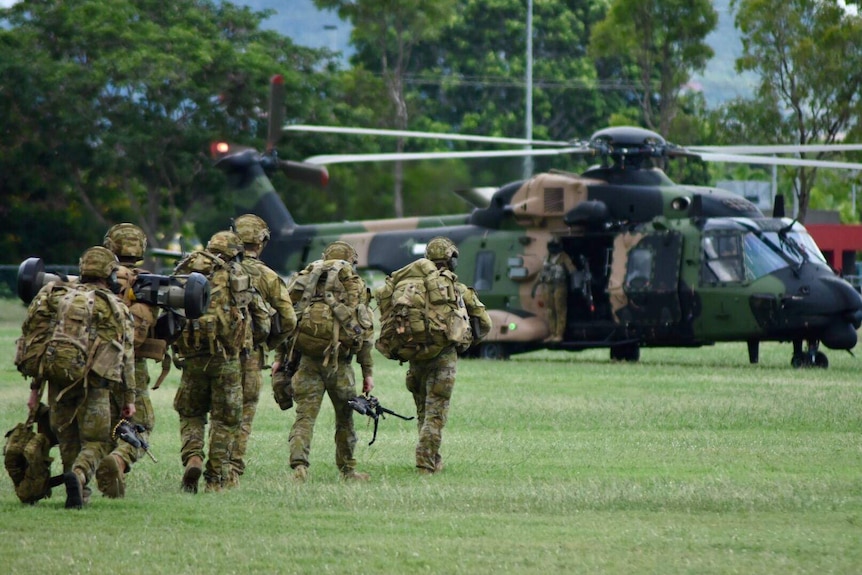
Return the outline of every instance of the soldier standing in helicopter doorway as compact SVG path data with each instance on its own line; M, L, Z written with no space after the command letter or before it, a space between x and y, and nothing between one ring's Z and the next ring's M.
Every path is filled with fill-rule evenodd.
M576 268L569 256L564 252L561 241L557 238L552 238L547 245L548 254L544 261L542 270L533 289L534 297L536 289L540 284L544 287L546 316L550 333L544 342L559 342L563 340L567 316L568 280L571 274L575 272Z

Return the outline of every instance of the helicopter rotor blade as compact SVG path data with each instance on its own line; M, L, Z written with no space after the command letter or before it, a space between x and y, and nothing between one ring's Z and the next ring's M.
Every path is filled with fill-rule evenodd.
M284 160L279 160L278 165L288 178L323 187L327 185L329 181L329 174L327 169L321 165L305 162L299 162Z
M281 127L284 121L284 98L285 92L284 83L284 79L282 75L275 75L271 77L270 88L270 93L268 119L268 134L266 146L266 154L272 153L280 138L282 132Z
M446 133L396 130L312 125L287 125L283 128L288 131L300 131L341 134L364 135L374 135L378 136L459 141L463 141L517 145L564 146L573 146L573 141L552 141L469 135Z
M455 194L466 201L473 206L477 208L486 208L490 205L493 195L498 189L494 187L472 187L474 188L460 189L454 191Z
M714 162L722 162L748 164L771 165L797 166L831 168L838 169L862 170L862 164L858 163L790 158L737 154L709 153L699 153L700 157L705 161Z
M862 144L811 144L807 145L780 145L762 146L758 145L746 146L687 146L687 149L697 152L705 152L735 154L779 154L813 152L831 152L854 151L862 151Z
M584 154L593 155L595 151L582 148L562 148L558 149L534 149L458 152L426 152L404 153L356 154L320 155L304 159L306 163L322 165L341 163L377 162L440 159L457 159L507 157L542 156L569 154Z

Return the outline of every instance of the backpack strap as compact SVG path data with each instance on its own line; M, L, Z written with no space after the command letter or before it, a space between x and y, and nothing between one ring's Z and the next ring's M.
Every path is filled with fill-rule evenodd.
M317 285L322 274L324 267L323 261L316 261L311 266L302 296L301 296L295 310L298 318L310 304L316 292Z

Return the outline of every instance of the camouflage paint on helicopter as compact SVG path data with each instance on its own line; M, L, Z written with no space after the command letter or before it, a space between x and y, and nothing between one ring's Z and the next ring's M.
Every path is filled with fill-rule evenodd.
M495 327L477 351L482 357L500 357L544 347L548 333L541 290L534 298L532 288L547 252L546 242L556 236L579 269L572 281L565 339L553 348L576 350L598 347L609 348L613 359L638 360L640 347L696 347L722 341L747 341L750 361L757 362L759 341L793 341L792 365L829 365L818 343L834 349L852 349L862 317L862 298L850 285L835 276L803 226L784 218L765 218L752 202L720 189L676 185L659 169L634 166L627 170L605 166L594 168L581 175L553 172L501 187L487 205L463 215L323 224L297 225L275 192L253 150L220 153L217 161L239 193L238 213L250 211L266 219L273 236L262 257L271 266L287 275L317 258L328 243L338 238L350 242L359 252L359 266L388 273L418 258L430 238L445 234L459 246L459 278L479 291Z

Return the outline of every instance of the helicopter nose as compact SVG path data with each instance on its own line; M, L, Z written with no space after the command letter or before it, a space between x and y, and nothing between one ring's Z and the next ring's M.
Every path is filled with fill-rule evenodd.
M862 296L847 282L837 277L827 277L822 280L832 298L830 307L837 315L840 321L833 321L829 323L820 338L823 344L832 349L852 349L857 342L857 330L862 324Z
M848 320L852 320L855 328L859 328L862 317L862 295L846 281L837 277L826 277L821 279L826 287L833 294L834 300L834 309L843 311Z

